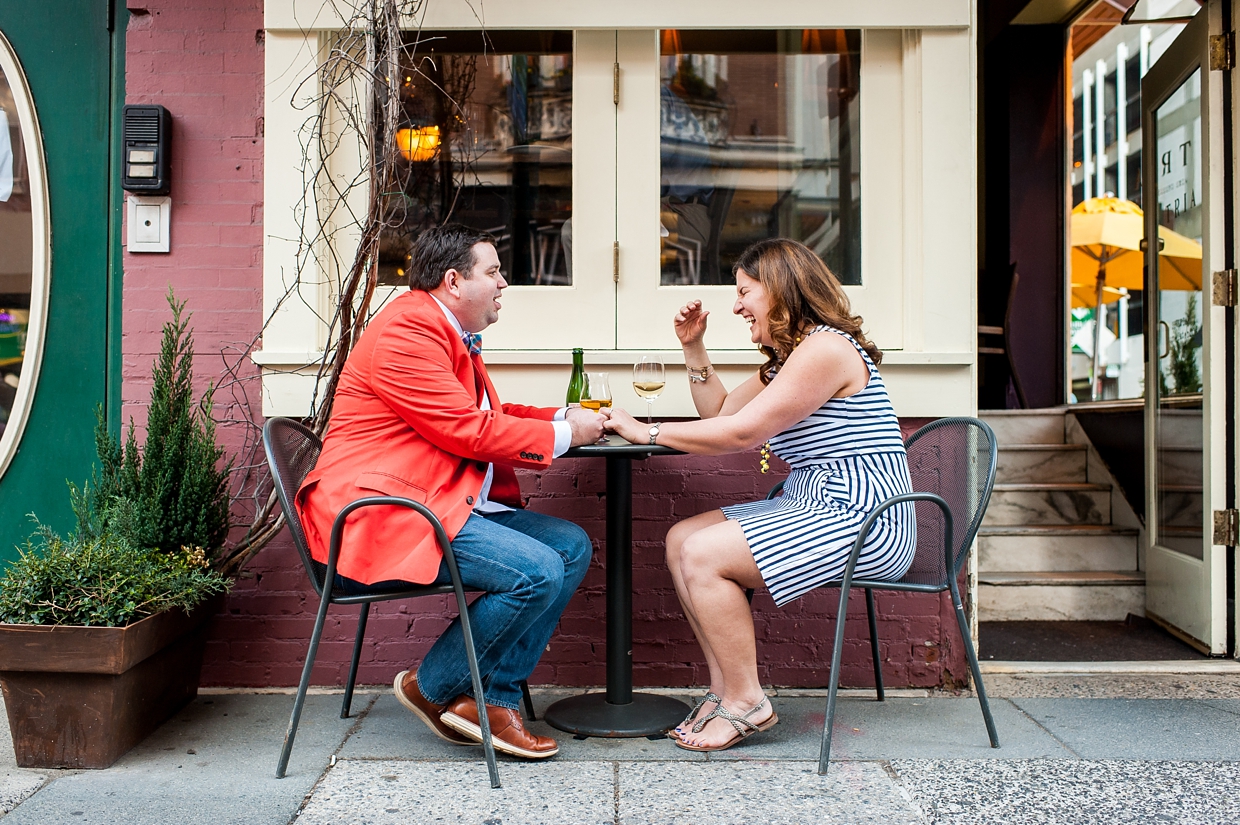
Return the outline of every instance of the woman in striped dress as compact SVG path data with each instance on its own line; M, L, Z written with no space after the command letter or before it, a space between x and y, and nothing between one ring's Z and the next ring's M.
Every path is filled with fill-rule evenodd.
M605 426L634 443L656 443L694 454L722 454L762 447L762 470L772 452L792 465L781 497L709 511L676 524L667 536L667 560L681 604L705 655L711 678L710 691L672 736L678 746L699 751L722 750L778 721L758 679L754 625L744 589L766 586L778 606L842 575L852 545L867 514L887 497L912 491L899 425L877 367L882 354L862 333L860 317L852 315L846 295L821 259L804 245L783 238L759 241L743 253L734 268L738 294L732 311L751 324L751 338L769 358L754 376L729 393L711 369L703 340L708 312L695 300L676 315L675 328L684 350L694 401L702 420L648 426L617 409ZM912 562L915 546L915 518L911 504L890 508L875 524L859 557L857 577L899 579Z

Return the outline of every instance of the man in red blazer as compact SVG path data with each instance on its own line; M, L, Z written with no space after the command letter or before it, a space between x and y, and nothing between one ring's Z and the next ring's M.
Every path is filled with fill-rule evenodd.
M578 525L520 509L520 491L512 467L543 468L570 447L599 440L606 416L581 409L538 408L500 403L481 359L479 333L497 320L504 281L492 236L454 223L422 232L413 248L409 291L394 300L373 318L351 353L341 376L321 457L299 491L297 503L313 558L325 564L334 516L350 501L379 493L424 502L439 517L448 533L464 584L485 591L469 608L495 749L522 758L546 758L559 751L554 739L528 733L519 714L520 684L533 671L565 607L589 566L592 543ZM393 582L448 582L449 578L429 523L405 508L373 507L358 510L348 518L337 586L354 593ZM393 683L397 698L442 738L461 745L482 741L459 620L454 620L414 672L401 671Z

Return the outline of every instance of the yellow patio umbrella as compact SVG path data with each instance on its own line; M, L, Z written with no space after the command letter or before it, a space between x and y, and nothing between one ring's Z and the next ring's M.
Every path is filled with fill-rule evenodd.
M1107 197L1087 199L1073 208L1071 216L1071 279L1074 304L1092 284L1094 295L1094 318L1098 320L1105 295L1120 288L1139 290L1144 288L1144 256L1141 247L1145 234L1145 223L1142 209L1131 201ZM1159 226L1160 289L1200 290L1202 282L1202 249L1200 244L1165 227ZM1099 388L1100 324L1094 323L1093 394L1097 398Z
M1092 282L1087 284L1072 282L1071 287L1071 308L1078 309L1095 307L1096 299L1096 284ZM1127 289L1105 286L1103 303L1111 303L1127 296Z

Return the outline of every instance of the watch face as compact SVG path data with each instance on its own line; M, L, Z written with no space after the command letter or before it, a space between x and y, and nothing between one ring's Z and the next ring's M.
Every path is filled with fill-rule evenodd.
M656 424L656 426L651 426L648 432L652 436L656 436L659 432L659 428Z

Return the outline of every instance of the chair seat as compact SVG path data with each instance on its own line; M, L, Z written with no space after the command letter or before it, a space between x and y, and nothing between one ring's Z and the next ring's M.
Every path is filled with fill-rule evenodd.
M455 591L451 583L444 584L433 584L408 588L379 589L371 593L359 594L347 594L334 590L331 599L332 604L349 605L434 595L453 595ZM466 593L480 593L485 591L467 586L463 588Z
M934 593L946 591L949 587L945 584L928 583L906 580L897 580L899 581L854 578L851 583L852 588L863 588L885 590ZM835 581L823 586L828 587L838 587L842 585L842 581Z

